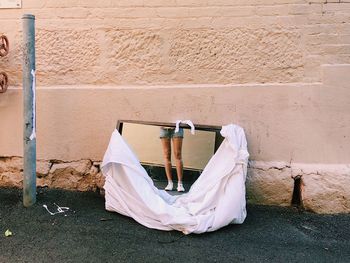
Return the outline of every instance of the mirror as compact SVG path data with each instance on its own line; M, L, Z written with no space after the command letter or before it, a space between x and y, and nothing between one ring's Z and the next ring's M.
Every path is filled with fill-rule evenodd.
M147 172L154 182L156 187L167 190L171 194L180 194L188 191L193 182L198 178L206 165L221 143L223 139L220 133L221 127L215 126L195 125L195 135L191 134L191 128L186 124L180 124L179 131L175 131L175 123L144 122L128 120L123 120L118 122L117 129L136 155ZM169 184L169 179L172 179L173 185ZM178 184L178 180L183 183Z

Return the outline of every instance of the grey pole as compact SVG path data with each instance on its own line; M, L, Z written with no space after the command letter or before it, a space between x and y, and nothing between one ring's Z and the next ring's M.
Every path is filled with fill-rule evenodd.
M23 89L24 125L23 129L24 135L23 141L24 145L23 150L24 150L23 157L24 161L23 176L23 205L26 207L32 206L36 201L36 124L35 109L36 105L35 96L35 28L34 24L35 20L35 16L30 14L24 14L22 18L23 24Z

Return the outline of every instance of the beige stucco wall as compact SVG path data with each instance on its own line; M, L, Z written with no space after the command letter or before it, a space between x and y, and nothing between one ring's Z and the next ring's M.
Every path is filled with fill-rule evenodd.
M303 178L304 205L311 210L321 212L335 212L350 211L349 188L344 185L350 185L350 90L350 3L324 3L325 1L282 0L250 1L209 0L173 1L148 0L118 1L52 1L22 0L23 9L0 10L1 31L9 37L11 44L11 53L0 61L0 68L8 73L11 86L5 94L0 94L0 156L22 156L22 106L20 49L21 37L21 13L32 13L36 15L37 43L37 61L38 159L70 162L82 159L100 161L118 119L129 119L170 122L179 119L191 119L194 123L220 125L234 122L246 130L252 162L248 177L248 194L254 202L285 205L290 203L295 175Z
M80 84L107 85L201 84L264 83L317 82L321 81L321 64L349 63L349 3L324 3L314 0L253 0L249 1L211 0L173 0L91 1L22 0L23 9L0 9L1 30L10 38L12 51L8 57L0 60L0 68L6 67L11 77L10 82L14 85L21 85L21 62L19 53L21 38L21 13L31 13L36 15L38 85L75 85Z

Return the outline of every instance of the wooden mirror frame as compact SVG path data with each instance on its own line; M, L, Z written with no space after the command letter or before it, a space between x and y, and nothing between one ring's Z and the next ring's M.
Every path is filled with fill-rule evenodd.
M147 125L157 126L162 127L160 126L172 127L176 127L176 123L159 122L149 121L129 120L118 120L116 128L121 135L122 135L123 125L125 123L142 124ZM222 137L220 133L221 129L221 126L207 125L198 124L194 124L194 126L196 130L207 131L215 132L215 140L214 153L218 149L222 142L224 138ZM186 124L184 124L180 123L180 127L184 128L185 129L190 129L190 127Z

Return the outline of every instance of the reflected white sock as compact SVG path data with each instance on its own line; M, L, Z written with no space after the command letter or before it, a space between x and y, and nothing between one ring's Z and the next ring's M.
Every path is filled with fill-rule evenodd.
M177 191L180 192L184 192L185 190L181 181L178 182Z
M168 184L165 188L165 190L171 191L173 188L173 182L172 181L168 181Z

